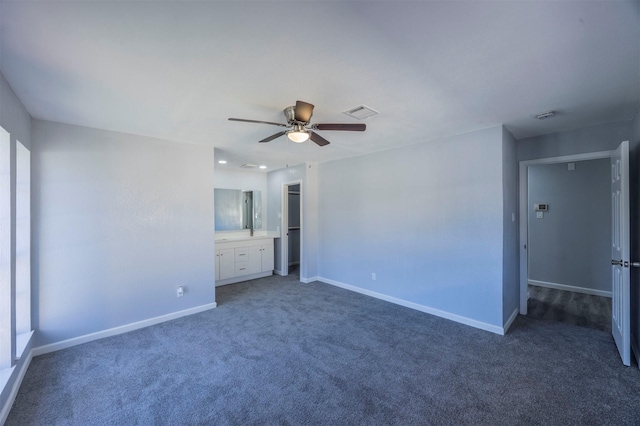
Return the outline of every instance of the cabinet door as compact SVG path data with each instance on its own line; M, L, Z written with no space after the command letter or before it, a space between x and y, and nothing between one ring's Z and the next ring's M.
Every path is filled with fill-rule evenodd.
M220 252L221 251L217 250L215 252L215 279L216 281L220 280Z
M273 271L274 267L274 248L272 244L267 245L261 245L262 255L262 271L264 272Z
M249 246L249 260L248 273L252 274L262 272L262 255L261 246Z
M234 249L223 249L219 251L220 253L219 261L220 265L220 270L219 279L223 280L224 279L231 278L235 276L235 254Z

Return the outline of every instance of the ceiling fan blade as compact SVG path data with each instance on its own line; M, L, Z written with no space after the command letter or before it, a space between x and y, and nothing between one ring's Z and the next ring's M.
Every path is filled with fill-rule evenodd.
M320 124L315 124L311 127L316 130L328 130L349 131L365 131L366 127L366 124L358 123L345 124L335 123L318 123Z
M310 131L310 139L318 145L320 146L324 146L330 144L330 142L318 134L312 131Z
M308 123L313 113L314 105L301 101L296 101L295 112L295 120L304 123Z
M254 123L258 123L274 125L284 127L289 127L289 125L280 123L264 121L252 120L236 118L229 118L228 120L232 121L245 122Z
M260 143L269 142L287 133L287 131L281 131L264 139L259 141Z

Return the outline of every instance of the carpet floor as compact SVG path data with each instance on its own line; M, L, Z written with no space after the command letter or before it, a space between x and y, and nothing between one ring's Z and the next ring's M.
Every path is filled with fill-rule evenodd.
M569 324L518 317L504 337L318 282L304 285L291 278L273 277L216 288L218 308L205 312L36 357L30 365L6 425L302 425L313 424L340 425L439 424L478 425L638 425L640 421L640 370L622 365L610 333Z
M551 321L564 322L608 332L612 330L612 315L611 298L549 288L529 285L528 317Z

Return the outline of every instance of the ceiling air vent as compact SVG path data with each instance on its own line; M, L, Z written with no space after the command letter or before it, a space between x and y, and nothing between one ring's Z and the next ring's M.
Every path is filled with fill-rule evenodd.
M345 114L351 117L361 120L379 114L379 112L369 107L364 105L360 105L343 112Z
M242 168L257 168L258 166L254 164L246 163L239 166Z
M546 112L535 115L537 116L534 117L540 120L541 120L552 117L556 115L556 111L548 111Z

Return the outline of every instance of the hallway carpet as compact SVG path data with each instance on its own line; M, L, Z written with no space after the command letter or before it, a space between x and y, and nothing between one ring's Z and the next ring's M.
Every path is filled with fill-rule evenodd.
M623 366L609 333L568 324L519 317L504 337L318 282L302 285L291 278L273 277L216 288L218 308L202 313L37 357L31 363L6 425L330 425L637 425L640 418L640 370Z
M568 323L603 331L610 332L612 327L611 298L549 288L529 285L528 317L533 318Z

